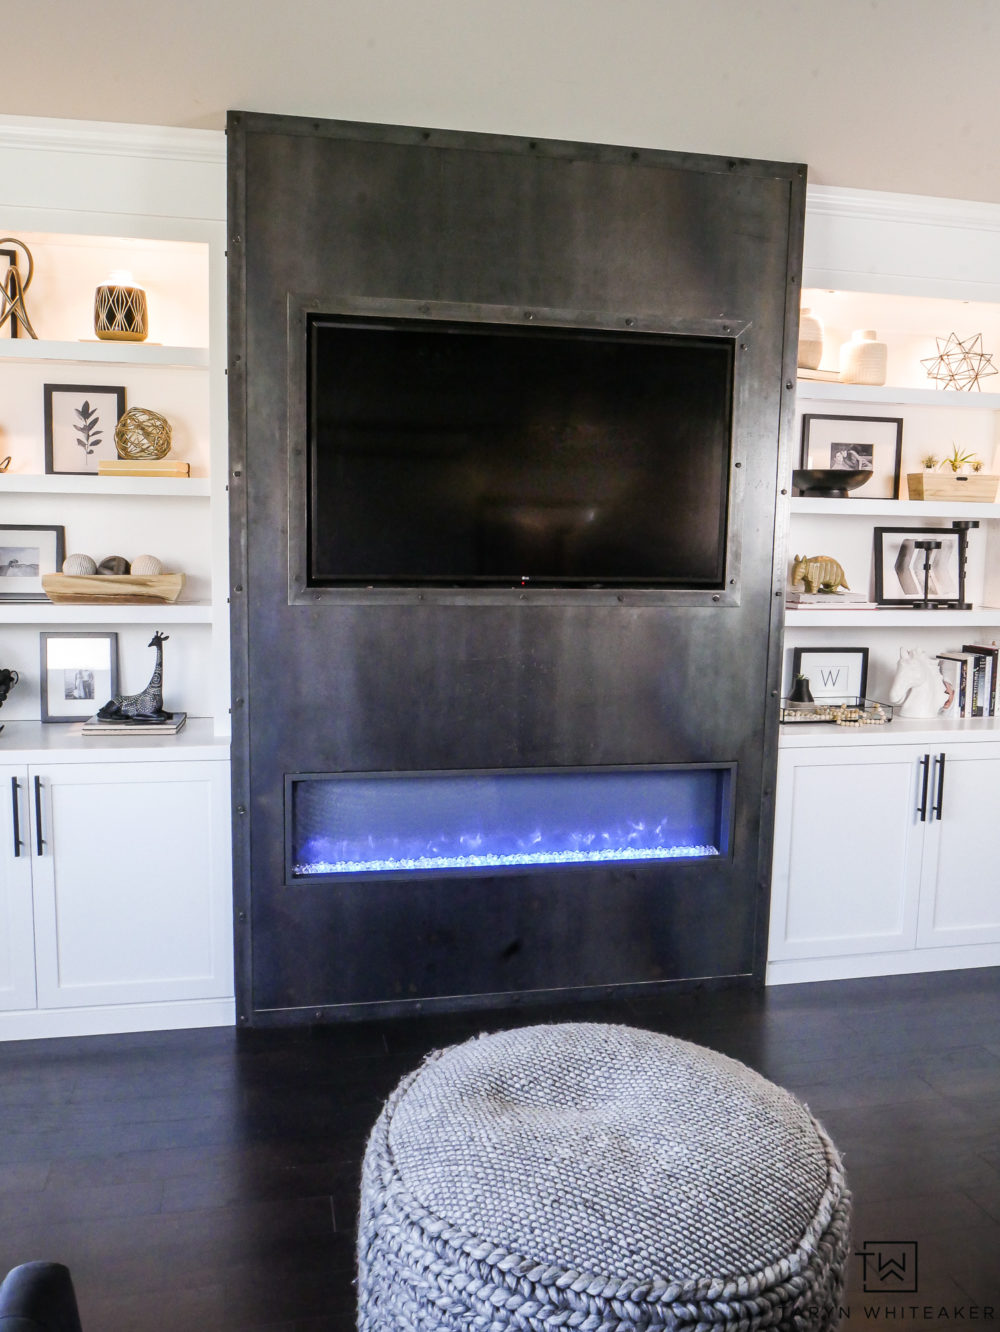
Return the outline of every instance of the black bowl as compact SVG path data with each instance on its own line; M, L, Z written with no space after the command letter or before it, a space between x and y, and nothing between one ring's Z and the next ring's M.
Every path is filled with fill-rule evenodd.
M868 470L806 469L793 471L792 478L793 486L800 496L832 498L847 498L850 491L859 488L872 478L873 472Z

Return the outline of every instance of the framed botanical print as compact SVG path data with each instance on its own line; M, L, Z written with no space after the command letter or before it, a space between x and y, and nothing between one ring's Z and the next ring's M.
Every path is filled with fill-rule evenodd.
M116 459L118 455L114 439L115 428L125 410L125 387L46 384L44 390L45 468L46 474L73 474L98 476L98 462Z

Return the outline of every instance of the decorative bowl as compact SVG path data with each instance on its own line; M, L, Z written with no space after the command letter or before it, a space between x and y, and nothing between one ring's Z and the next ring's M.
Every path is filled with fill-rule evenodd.
M873 477L873 472L869 470L805 469L792 471L792 485L801 496L832 498L847 498L849 492L862 486Z

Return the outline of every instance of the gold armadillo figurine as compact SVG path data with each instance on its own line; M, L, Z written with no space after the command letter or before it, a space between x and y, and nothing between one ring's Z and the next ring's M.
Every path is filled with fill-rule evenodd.
M837 560L832 557L821 555L809 557L794 555L791 579L793 588L801 583L807 593L812 594L820 591L834 593L839 586L849 591L843 568Z

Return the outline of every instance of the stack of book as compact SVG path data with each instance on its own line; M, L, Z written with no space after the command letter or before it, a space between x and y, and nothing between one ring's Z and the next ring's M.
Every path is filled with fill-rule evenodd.
M81 734L86 735L128 735L149 734L170 735L175 734L184 726L186 719L186 712L175 712L168 715L162 720L119 718L105 720L96 715L83 723Z
M862 593L847 591L840 591L832 593L809 593L792 588L786 594L786 605L788 610L846 610L877 609L877 603L871 601Z
M190 463L167 458L159 459L132 459L120 458L113 460L103 460L98 463L98 476L160 477L173 478L190 476Z
M988 717L996 715L999 645L995 642L987 645L979 644L964 645L962 649L937 654L941 671L949 691L949 697L941 714L947 717L960 718Z

